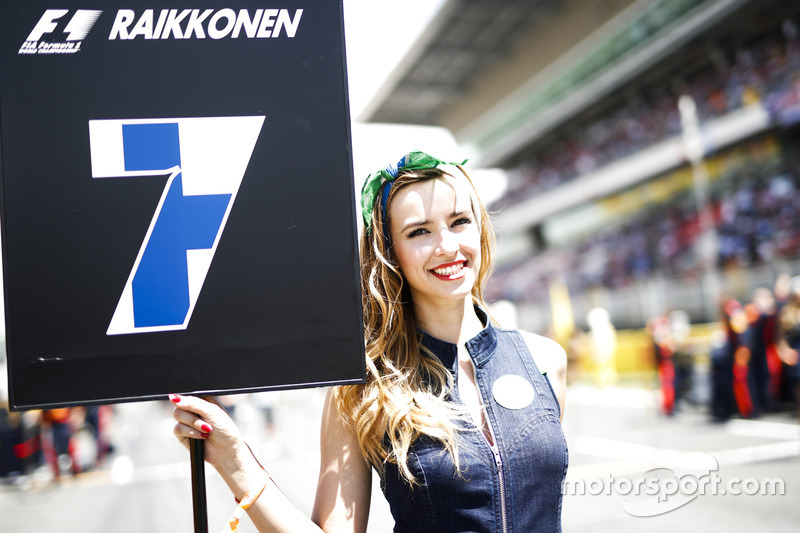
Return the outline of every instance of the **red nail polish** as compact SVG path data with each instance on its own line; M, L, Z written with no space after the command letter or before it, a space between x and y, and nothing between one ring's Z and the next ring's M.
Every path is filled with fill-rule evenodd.
M171 401L174 403L179 403L181 400L179 396L175 394L170 394L169 397L170 401Z
M206 433L210 433L212 431L212 427L208 424L206 423L202 423L201 426L201 430Z
M210 434L208 433L200 433L201 438L206 439L208 439L210 436Z

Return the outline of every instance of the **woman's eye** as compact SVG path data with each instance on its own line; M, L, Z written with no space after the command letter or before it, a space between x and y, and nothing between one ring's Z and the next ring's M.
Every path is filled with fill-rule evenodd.
M425 230L421 228L419 228L414 230L410 233L408 235L409 238L415 237L419 235L421 235L425 233Z
M473 221L469 218L465 217L464 218L460 218L456 220L453 224L453 226L465 224L471 224L472 222Z

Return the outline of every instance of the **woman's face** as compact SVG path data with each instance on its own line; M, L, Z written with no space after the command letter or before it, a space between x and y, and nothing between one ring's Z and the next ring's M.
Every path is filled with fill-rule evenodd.
M469 296L476 281L481 262L480 229L472 209L469 185L462 180L446 177L414 183L399 190L389 206L389 223L393 244L392 251L400 269L410 288L415 305L435 304L448 300L462 299Z

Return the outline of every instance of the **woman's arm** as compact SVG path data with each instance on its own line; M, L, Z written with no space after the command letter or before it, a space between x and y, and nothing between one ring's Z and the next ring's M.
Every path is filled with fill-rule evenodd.
M521 330L520 331L537 366L542 373L546 373L557 398L560 408L560 420L563 420L566 397L566 379L567 359L565 349L552 339Z
M347 453L351 448L348 433L331 404L329 393L323 418L321 439L323 443L321 472L314 510L314 521L305 516L283 493L270 477L264 491L247 512L259 532L362 532L366 530L371 482L369 468L355 469L358 460L365 465L356 445L357 458L350 454L337 458L336 451ZM265 472L243 439L236 425L219 405L211 399L171 395L176 407L174 416L177 421L174 431L175 435L188 449L188 438L200 438L205 440L205 458L218 472L238 501L249 491L258 491L264 484ZM330 472L332 464L342 465L337 471ZM320 505L327 503L327 512L319 512ZM327 473L326 480L322 482L323 472Z
M361 452L355 430L343 422L336 409L330 390L327 395L323 413L320 445L321 453L320 473L312 518L325 532L366 532L371 496L371 469Z

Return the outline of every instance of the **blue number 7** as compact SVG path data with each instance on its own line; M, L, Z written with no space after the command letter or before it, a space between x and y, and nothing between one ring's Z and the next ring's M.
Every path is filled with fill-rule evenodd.
M189 149L181 144L181 126L195 132L189 139L198 139L209 128L208 121L223 119L177 119L173 122L121 121L90 121L90 132L94 177L170 175L108 330L108 335L185 329L195 306L241 179L223 178L211 188L226 189L231 192L212 194L185 194L181 154L187 154L196 161L210 158L199 148ZM258 129L246 128L250 148L234 149L230 157L232 165L243 173L264 117L227 117L228 122L243 118L258 118ZM215 179L204 176L205 187ZM213 168L226 168L224 164ZM121 140L118 134L121 126Z

